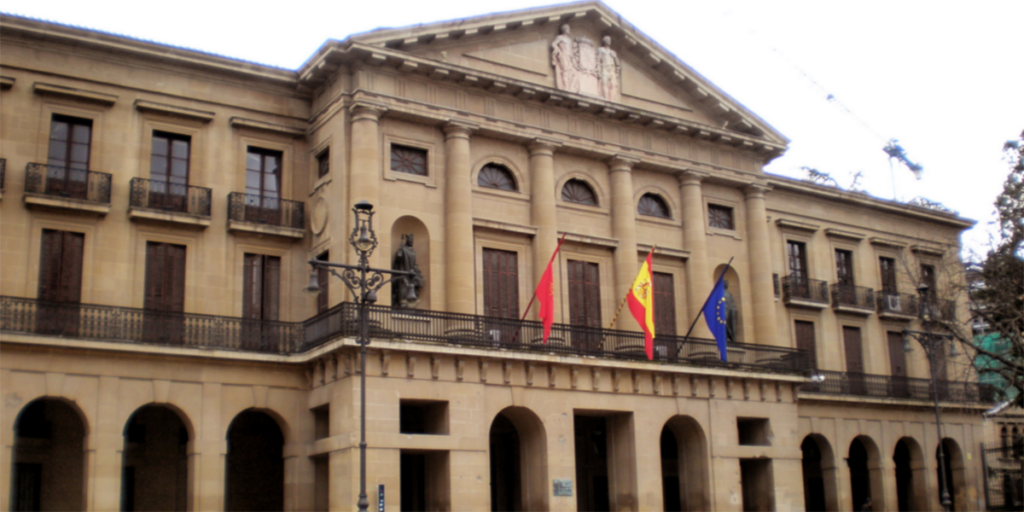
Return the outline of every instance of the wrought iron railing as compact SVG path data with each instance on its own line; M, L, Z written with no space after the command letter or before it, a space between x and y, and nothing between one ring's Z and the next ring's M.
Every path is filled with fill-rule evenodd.
M643 333L637 332L554 324L547 345L542 342L543 325L539 322L424 310L396 309L383 306L370 306L369 313L370 336L374 338L389 338L490 348L524 350L558 354L646 360ZM812 364L806 352L791 348L739 343L730 343L727 348L728 364L721 361L715 340L674 336L659 336L654 341L654 359L661 362L723 367L742 367L790 372L801 372L811 369ZM305 348L311 348L337 336L356 336L358 307L355 303L343 303L305 322Z
M874 290L864 287L839 283L831 284L831 288L832 303L834 308L848 307L869 310L875 310L875 299Z
M929 298L921 303L921 315L930 317L931 321L952 321L956 320L956 301L933 298Z
M210 217L211 207L211 189L161 181L139 178L133 178L130 183L130 207L151 209L182 213L205 217Z
M36 163L29 163L26 167L25 191L29 193L35 193L90 201L98 203L110 204L112 174Z
M987 481L984 487L986 497L987 511L1017 511L1024 510L1024 442L1018 437L1010 440L1008 444L1003 446L983 442L981 453L983 476Z
M878 313L884 313L913 316L917 316L919 313L917 296L911 294L891 293L883 291L876 291L877 307Z
M817 383L806 383L801 387L801 391L838 395L869 396L873 397L930 400L934 400L935 388L938 388L939 401L965 403L993 403L998 399L995 387L985 383L939 380L934 388L930 379L818 370L825 377L824 381Z
M298 348L296 341L303 338L301 323L269 321L189 313L180 313L88 304L53 302L4 296L0 298L0 330L4 331L110 341L152 343L166 345L225 349L286 354L296 352Z
M827 305L830 301L829 286L826 281L805 278L790 275L782 278L783 300L786 304L795 300L799 301L819 303Z
M304 204L301 202L234 192L228 195L229 209L229 220L246 222L301 229L304 229Z

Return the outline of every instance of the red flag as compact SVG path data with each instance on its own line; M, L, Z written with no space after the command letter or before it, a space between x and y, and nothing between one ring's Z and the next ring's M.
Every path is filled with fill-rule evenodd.
M554 300L553 277L553 264L563 242L565 237L563 234L541 278L535 291L535 296L539 303L539 317L543 324L543 343L546 344L550 335L551 328L554 322Z

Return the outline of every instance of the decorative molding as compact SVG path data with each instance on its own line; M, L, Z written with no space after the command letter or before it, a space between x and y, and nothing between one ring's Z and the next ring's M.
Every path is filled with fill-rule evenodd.
M0 76L0 89L5 90L12 88L17 79L12 77Z
M781 218L776 220L776 224L781 228L785 228L793 230L803 231L811 233L817 232L820 228L820 226L813 224Z
M503 380L505 384L510 384L512 375L512 363L509 361L504 361L502 366Z
M464 378L464 371L466 364L466 359L462 357L457 357L455 363L456 375L456 379L461 382Z
M777 402L782 402L783 398L782 394L782 390L781 383L777 382L776 381L775 386L776 398Z
M486 383L488 378L489 365L489 361L482 359L479 362L479 370L480 382Z
M391 355L390 351L381 351L381 375L385 377L389 375L389 367L391 359Z
M662 374L656 372L652 374L652 390L655 395L661 395L662 380L663 378Z
M690 258L691 252L686 250L667 248L658 246L654 256L662 256L686 261ZM645 255L650 252L653 246L649 244L638 243L637 246L638 254L642 254Z
M407 357L407 378L414 378L415 374L416 362L417 356L410 353Z
M639 393L641 386L641 372L633 371L631 373L632 387L634 393Z
M435 355L431 355L430 361L431 369L431 378L438 381L440 374L440 368L441 358Z
M33 91L38 94L60 96L73 99L97 103L107 106L113 106L119 97L113 95L89 91L51 84L37 82L33 84Z
M593 245L611 248L617 248L619 244L618 240L592 236L578 234L559 231L558 234L560 235L564 234L566 242L567 241L589 245Z
M215 112L202 111L183 107L142 100L136 100L134 105L136 109L140 111L171 115L183 117L208 123L213 120L215 116Z
M572 389L578 389L579 368L575 366L570 368L570 385Z
M692 375L690 377L690 389L691 395L692 397L696 397L698 395L698 391L697 382L696 376Z
M232 127L239 128L246 128L296 137L306 137L306 130L279 124L266 122L238 117L231 117L229 123Z
M599 390L600 382L601 372L600 368L592 368L592 386L595 391Z
M859 241L864 240L866 236L865 234L833 228L825 228L825 234L830 237L842 238L852 240Z
M555 365L548 365L548 383L549 387L556 387L557 383L557 369Z
M940 247L933 246L921 244L915 244L910 246L911 251L915 253L930 256L939 257L939 258L943 257L946 251Z
M888 247L899 249L907 248L907 243L895 240L878 237L870 237L869 241L872 245Z
M760 400L762 401L766 401L766 385L765 381L761 381L759 382L759 386Z
M532 226L527 226L509 223L478 218L473 218L473 228L483 228L525 235L533 237L537 234L539 228Z

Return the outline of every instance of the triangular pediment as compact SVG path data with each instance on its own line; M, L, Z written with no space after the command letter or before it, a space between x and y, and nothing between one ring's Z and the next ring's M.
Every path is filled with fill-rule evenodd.
M785 144L788 140L769 125L716 87L600 2L581 2L405 28L381 29L353 36L344 42L402 52L416 58L459 67L530 83L544 89L593 97L635 109L759 138L777 144ZM558 72L552 63L552 44L564 24L570 27L570 36L585 48L574 57L586 63L593 61L593 53L606 35L612 39L610 47L618 58L621 70L615 94L604 94L603 85L594 85L596 78L584 76L589 82L571 92L560 86Z

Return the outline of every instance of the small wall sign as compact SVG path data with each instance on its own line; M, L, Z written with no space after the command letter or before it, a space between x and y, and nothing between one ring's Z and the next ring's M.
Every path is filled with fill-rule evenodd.
M572 479L553 479L553 492L554 496L570 497L573 496L572 487Z
M385 512L385 484L378 484L378 512Z

